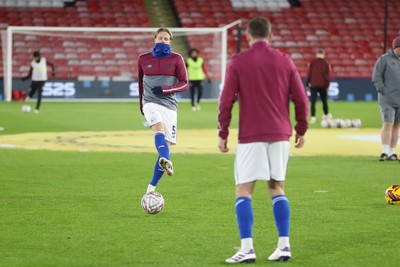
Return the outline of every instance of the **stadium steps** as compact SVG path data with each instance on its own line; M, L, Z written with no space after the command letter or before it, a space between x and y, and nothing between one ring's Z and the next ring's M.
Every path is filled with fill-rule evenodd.
M327 59L332 65L334 77L371 77L372 72L375 61L382 53L384 12L383 1L369 0L336 1L326 0L301 0L301 7L291 8L276 8L278 0L263 0L257 1L237 0L204 1L192 0L174 0L174 4L183 27L219 27L227 24L239 18L244 22L243 28L247 27L248 20L258 16L268 17L272 21L274 37L271 42L272 46L290 55L296 64L301 75L306 76L308 63L315 55L317 48L325 48ZM392 39L400 33L398 26L400 22L400 1L389 1L390 6L389 13L387 49L391 46ZM236 45L234 32L232 29L228 34L228 52L230 56L234 54ZM204 38L198 42L191 42L199 47L206 47L211 39ZM257 7L262 1L272 3L273 9ZM242 49L248 48L248 44L243 35L242 42ZM253 3L257 8L252 7Z
M169 28L176 27L180 27L179 23L179 19L177 17L174 12L173 6L170 1L146 0L144 2L148 15L149 20L153 27L159 28L164 27ZM188 48L187 45L186 38L182 37L174 37L172 47L174 51L180 54L185 58L187 55Z

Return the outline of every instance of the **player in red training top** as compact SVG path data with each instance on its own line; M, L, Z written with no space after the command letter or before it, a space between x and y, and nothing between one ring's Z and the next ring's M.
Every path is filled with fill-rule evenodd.
M147 192L154 191L164 172L171 176L174 172L172 163L170 159L170 148L172 144L176 144L177 128L177 112L178 106L176 97L176 93L187 90L188 86L188 81L186 68L184 60L181 55L171 51L172 32L165 28L159 28L155 34L155 43L152 51L139 56L138 63L139 93L140 112L145 116L146 124L153 130L155 145L158 152L158 156L151 181L147 188Z
M307 81L306 82L311 94L311 118L310 123L315 125L316 121L315 113L316 115L316 110L315 103L316 105L317 96L319 93L323 106L323 110L324 114L322 117L323 120L332 119L332 117L328 109L328 93L330 82L330 71L331 67L325 58L325 52L322 48L317 50L316 58L311 61L308 67Z
M252 229L254 218L252 208L251 199L255 184L257 180L265 180L272 200L274 217L279 236L277 248L267 259L274 261L287 260L291 258L289 239L290 209L284 190L284 185L290 145L289 140L292 133L292 128L289 115L289 103L290 99L294 102L296 123L295 148L301 148L304 144L304 136L308 127L307 121L308 111L308 99L300 77L292 60L286 55L272 48L269 44L271 36L271 25L269 21L261 16L250 21L248 27L246 35L250 48L232 58L227 68L225 81L220 100L218 120L219 124L219 149L223 152L228 152L227 141L231 119L231 111L234 103L238 100L239 108L239 140L236 153L235 164L236 198L235 208L241 241L240 250L230 258L225 259L229 263L248 262L255 261L256 257L253 246Z

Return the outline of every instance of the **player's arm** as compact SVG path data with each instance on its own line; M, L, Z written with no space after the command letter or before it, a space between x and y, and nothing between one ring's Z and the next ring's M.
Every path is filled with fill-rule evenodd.
M386 62L385 57L381 56L376 62L373 70L372 81L378 93L383 94L384 94L384 90L385 86L383 80L385 70L386 66Z
M23 81L24 81L28 79L32 76L33 70L32 65L29 70L29 73L25 76L20 79Z
M48 61L46 61L46 64L52 68L52 75L55 76L56 72L56 70L54 64Z
M220 98L218 118L218 124L219 122L218 130L219 130L218 134L220 138L219 143L219 149L223 152L228 152L227 141L229 133L229 128L232 116L231 112L234 104L237 99L237 96L239 85L238 77L234 65L234 59L231 59L231 61L228 65L223 89Z
M141 59L139 56L138 63L138 79L139 97L139 105L141 114L143 115L143 106L142 102L143 94L143 76L144 74L142 69L141 66L140 61L141 63Z
M203 62L202 67L202 69L209 83L210 81L211 83L211 80L209 76L208 71L207 71L205 66Z
M326 90L329 90L330 81L331 77L331 66L327 61L327 68L325 76L326 85L325 86Z
M170 86L164 86L166 85L161 86L163 95L164 94L168 94L180 92L184 91L188 89L188 78L187 71L184 60L180 55L177 61L176 72L176 76L178 80L178 83Z
M292 60L290 60L291 67L290 86L290 95L295 107L295 118L296 122L295 129L296 133L295 140L296 144L295 147L300 148L304 145L304 136L308 128L308 124L307 120L308 116L308 106L309 104L307 96L303 88L302 82L299 74Z
M307 72L306 85L308 90L310 90L311 84L310 85L311 75L311 63L309 63L308 66Z

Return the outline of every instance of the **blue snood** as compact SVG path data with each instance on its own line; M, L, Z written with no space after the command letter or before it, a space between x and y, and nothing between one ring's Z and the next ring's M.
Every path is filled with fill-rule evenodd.
M158 58L164 58L168 57L171 53L171 47L169 44L159 43L155 43L154 47L152 51L152 55Z

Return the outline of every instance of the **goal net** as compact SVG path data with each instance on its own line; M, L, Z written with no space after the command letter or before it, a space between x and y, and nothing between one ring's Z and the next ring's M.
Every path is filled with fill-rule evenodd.
M4 90L0 94L2 100L11 101L12 90L28 91L30 85L30 81L24 81L20 79L28 74L34 51L40 51L41 55L49 62L53 63L56 70L56 75L52 76L51 67L48 67L48 78L43 91L43 101L130 101L138 97L137 70L137 60L140 54L151 51L154 44L154 33L158 28L112 28L24 27L10 26L2 35L3 58ZM173 35L172 50L181 54L186 61L190 48L197 48L204 59L206 69L211 79L211 83L204 83L203 98L208 99L217 99L219 95L219 89L224 78L226 63L228 59L228 43L232 44L237 39L234 35L233 27L241 22L237 21L220 28L169 28ZM178 93L178 98L184 99L189 97L189 91Z

